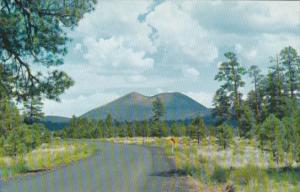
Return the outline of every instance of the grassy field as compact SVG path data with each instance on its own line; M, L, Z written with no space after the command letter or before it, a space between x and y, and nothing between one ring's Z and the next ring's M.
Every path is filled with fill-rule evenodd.
M115 138L105 139L106 141L118 143L139 144L143 144L153 146L159 146L165 149L166 155L173 159L177 166L177 170L174 174L188 177L191 187L199 191L224 191L233 188L237 191L259 191L263 192L268 191L287 191L298 192L300 189L300 172L299 165L292 161L287 154L284 162L274 162L268 152L259 149L255 140L243 140L236 137L229 148L225 150L221 149L216 143L214 138L208 138L204 140L199 144L194 140L184 137L179 138L175 138L176 143L172 154L172 144L169 138ZM286 167L287 164L292 165L290 168Z
M52 169L56 167L66 165L78 160L85 158L93 154L97 151L95 146L92 144L88 144L84 142L70 141L60 141L58 140L51 143L42 145L38 148L22 156L13 157L0 157L0 179L5 180L9 178L17 175L24 174Z

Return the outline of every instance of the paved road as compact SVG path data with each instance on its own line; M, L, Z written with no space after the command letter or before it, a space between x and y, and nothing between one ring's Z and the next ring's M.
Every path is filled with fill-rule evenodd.
M34 175L19 177L0 184L0 192L133 192L137 191L146 192L164 192L168 191L172 192L181 191L185 189L184 183L177 177L169 177L167 173L174 169L172 163L166 159L161 150L157 148L149 148L141 146L106 143L97 142L97 146L100 148L100 152L93 156L64 167L59 168L48 172L38 173Z

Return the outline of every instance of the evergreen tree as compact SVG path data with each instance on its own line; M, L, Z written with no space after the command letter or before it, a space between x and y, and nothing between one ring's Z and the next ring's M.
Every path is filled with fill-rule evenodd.
M112 137L113 135L113 129L112 131L113 121L112 116L113 115L109 114L106 116L105 123L105 136L108 137Z
M170 126L171 136L183 136L181 135L182 133L180 131L180 125L178 124L174 121L172 121Z
M143 120L145 121L142 121L141 126L142 124L142 136L145 137L149 137L151 133L150 131L149 122L147 120Z
M278 163L280 162L279 161L283 159L283 151L284 133L284 129L281 121L272 114L262 123L261 128L260 135L259 137L261 146L264 147L262 148L267 147L267 149L271 150L274 160Z
M15 156L18 154L23 154L35 148L44 142L50 142L50 133L43 126L39 124L35 124L28 126L24 124L17 108L13 103L6 99L2 99L0 102L0 132L1 134L0 139L1 141L0 146L3 150L4 155Z
M200 144L201 139L205 138L206 135L205 134L206 127L204 121L202 117L196 117L198 118L194 119L190 128L191 128L190 133L190 137L194 139L197 139L197 143Z
M291 115L289 116L284 117L282 121L283 122L285 134L283 135L285 136L284 141L284 150L287 152L291 152L292 156L292 160L294 160L298 162L300 161L300 150L299 152L300 144L300 107L296 105L295 104L291 110Z
M160 98L156 98L152 103L152 111L153 115L151 120L152 122L152 132L154 136L157 136L161 137L162 136L162 132L161 121L165 113L165 108Z
M1 135L0 138L0 156L3 156L5 152L4 149L5 139L3 135Z
M217 143L224 149L225 149L230 146L231 142L232 144L233 136L234 136L233 129L230 125L226 124L222 124L217 127L216 133Z
M216 126L220 125L225 122L231 119L230 112L230 100L225 91L222 86L221 88L216 91L213 102L214 107L213 111L213 115L215 118L215 124Z
M44 116L43 109L43 104L41 100L41 97L37 96L33 97L32 97L25 102L24 106L25 108L24 112L25 120L24 118L25 123L29 124L33 124L35 122L39 122L42 118Z
M153 112L152 120L156 122L157 122L161 121L165 113L165 108L160 98L157 98L153 101L152 106L152 114Z
M228 60L222 63L220 67L219 66L219 71L217 75L215 76L215 80L225 83L221 86L219 93L222 93L223 96L229 97L229 101L231 106L230 110L231 114L231 118L237 121L239 121L241 114L241 99L242 95L240 91L240 88L244 86L244 80L243 82L242 77L246 72L246 71L237 60L237 58L235 54L231 52L228 52L223 55L228 59ZM222 102L218 103L220 102L216 103L217 106L221 107Z
M262 90L261 83L263 79L263 75L261 75L261 70L256 65L252 65L249 70L248 73L251 78L252 78L252 82L254 86L254 93L248 95L252 97L247 101L251 101L251 99L253 103L255 108L254 109L256 110L252 110L255 112L256 116L256 120L257 122L261 122L262 114L262 96L261 92Z
M165 137L169 135L170 135L168 126L166 122L165 121L161 123L161 136Z
M264 82L266 83L265 88L265 96L266 102L267 114L274 114L279 118L281 119L286 113L286 97L284 94L284 78L283 69L279 61L278 54L276 57L271 60L271 61L275 63L275 65L271 67L269 73L267 74L267 78Z
M285 90L289 92L287 94L291 99L295 99L296 97L297 92L299 92L299 80L300 72L299 74L300 63L300 59L298 54L296 50L290 46L289 47L285 47L285 48L281 50L280 55L280 62L281 62L285 73L284 76L286 77L285 80L285 81L287 85L287 90Z
M13 97L19 100L26 100L33 92L39 96L43 94L50 99L58 99L58 96L74 83L67 74L61 71L56 70L50 71L50 66L56 66L63 63L63 57L66 53L66 44L70 39L66 36L65 29L75 27L84 14L91 11L95 3L95 0L75 1L34 1L28 0L16 1L4 0L0 2L0 24L1 28L0 33L0 70L4 71L14 78L7 77L1 78L0 89L4 89L9 97ZM46 70L42 70L35 73L31 68L32 65L28 61L44 66Z
M0 100L0 134L4 136L5 137L15 128L19 126L20 126L22 120L18 110L14 105L13 103L8 100L8 99L5 98Z
M242 111L239 125L241 130L241 136L248 138L250 138L255 135L255 123L256 125L255 117L253 113L250 109L249 105L247 103L243 103L242 107Z

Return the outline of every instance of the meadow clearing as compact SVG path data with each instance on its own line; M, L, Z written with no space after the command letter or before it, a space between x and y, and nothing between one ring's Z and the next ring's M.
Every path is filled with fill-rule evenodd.
M256 140L248 140L235 137L230 146L225 150L220 147L216 142L216 138L212 137L203 139L199 145L196 140L191 139L187 137L173 137L176 142L174 146L171 141L171 137L159 138L152 137L150 138L134 137L136 138L115 138L101 139L110 142L119 143L134 144L161 147L165 150L165 154L175 162L176 166L176 171L170 171L170 175L187 177L191 190L202 191L256 191L260 192L269 191L290 191L297 192L300 188L300 172L299 165L289 159L289 154L286 154L283 162L274 162L272 156L268 151L264 151L258 148ZM291 165L288 169L286 165ZM174 147L172 153L172 145Z

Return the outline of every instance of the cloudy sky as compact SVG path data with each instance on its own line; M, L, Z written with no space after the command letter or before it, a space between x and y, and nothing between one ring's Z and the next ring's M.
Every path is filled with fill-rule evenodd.
M281 48L290 45L300 51L300 2L256 2L188 1L132 1L109 0L99 1L94 12L85 15L77 27L68 34L74 39L69 46L69 52L65 59L65 64L60 68L67 72L75 81L75 85L62 95L60 103L46 100L44 110L47 115L60 115L65 116L80 115L96 107L104 104L132 91L136 91L148 96L163 92L181 92L191 97L206 106L211 107L213 95L219 84L213 80L220 62L224 60L223 55L227 50L237 52L240 63L246 67L255 64L260 66L266 72L269 65L269 57L279 52ZM252 87L248 84L244 91Z

